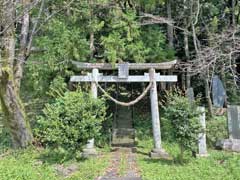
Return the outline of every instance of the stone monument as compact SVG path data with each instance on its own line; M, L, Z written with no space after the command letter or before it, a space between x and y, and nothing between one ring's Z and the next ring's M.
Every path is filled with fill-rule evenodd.
M240 152L240 106L236 106L232 105L230 107L229 105L227 109L228 125L229 139L219 140L216 145L217 147L222 149L224 150L236 152Z
M200 118L199 116L200 123L203 129L203 132L199 134L198 145L199 152L198 152L197 156L202 157L207 157L208 155L207 149L206 136L206 120L205 122L206 117L205 112L205 108L203 107L198 107L198 109L200 113Z

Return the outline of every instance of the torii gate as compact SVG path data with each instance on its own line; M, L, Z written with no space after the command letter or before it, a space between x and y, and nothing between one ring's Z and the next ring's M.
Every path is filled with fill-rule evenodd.
M168 158L168 154L163 150L161 143L161 137L160 124L158 103L157 82L177 82L177 76L173 75L160 75L160 73L156 73L155 70L167 70L171 69L176 65L177 61L173 61L164 63L127 63L115 64L115 67L111 64L105 63L83 63L72 61L73 65L78 69L92 70L92 73L88 73L88 75L84 76L72 76L69 82L91 82L91 91L94 98L98 98L97 97L98 82L153 82L150 89L151 109L152 119L152 123L154 142L154 149L150 152L151 157L159 157ZM94 139L88 141L89 142L84 152L87 155L95 154L96 152L94 145ZM99 73L99 70L113 70L118 68L118 76L105 76L101 73ZM149 70L149 72L142 75L129 76L129 70Z

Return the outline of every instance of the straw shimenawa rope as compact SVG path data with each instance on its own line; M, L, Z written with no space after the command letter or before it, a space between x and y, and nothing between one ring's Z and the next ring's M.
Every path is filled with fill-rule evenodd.
M97 86L105 96L117 104L123 106L131 106L137 103L146 96L147 93L151 88L153 84L153 83L151 80L149 84L147 87L142 93L140 96L139 96L134 100L130 102L122 102L117 100L110 95L96 82L94 82L98 85Z

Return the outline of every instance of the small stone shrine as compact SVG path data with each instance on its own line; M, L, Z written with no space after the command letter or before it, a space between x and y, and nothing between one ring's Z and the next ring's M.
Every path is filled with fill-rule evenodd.
M177 75L162 75L155 70L168 70L172 68L176 65L176 61L171 62L161 63L131 63L117 64L113 67L112 64L100 63L86 63L72 62L75 67L80 70L90 70L93 72L86 75L78 75L72 76L70 82L75 83L87 82L91 83L91 92L94 98L98 98L98 89L109 99L118 105L125 107L131 106L137 103L145 96L146 96L149 91L150 95L152 122L153 139L154 145L150 155L153 158L163 158L168 159L170 157L167 152L163 149L161 139L160 117L158 103L158 97L157 84L162 82L169 83L177 82ZM122 102L112 97L103 89L99 83L121 83L119 82L132 83L142 83L144 82L149 84L145 89L140 96L138 96L135 100L128 102ZM120 118L115 125L117 125L113 130L113 144L120 144L125 145L134 143L128 140L134 139L134 130L131 124L131 121L125 121L128 120L124 117ZM198 156L207 156L206 139L206 135L204 131L203 133L199 134L199 151ZM88 143L83 151L83 155L87 157L98 154L94 146L94 139L90 139ZM199 110L200 110L201 114L199 118L200 122L204 129L206 128L205 119L205 110L202 106ZM112 71L118 69L118 76L105 75L98 71L110 70ZM144 73L144 75L130 75L129 70L148 70L148 73ZM190 93L191 98L193 101L193 89Z

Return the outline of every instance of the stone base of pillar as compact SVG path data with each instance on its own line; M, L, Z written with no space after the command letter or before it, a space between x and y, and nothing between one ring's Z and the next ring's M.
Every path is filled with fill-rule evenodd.
M225 139L217 141L216 147L219 149L221 149L227 151L236 152L240 153L240 139Z
M209 157L209 154L207 153L205 154L197 154L196 156L200 158L203 157Z
M172 160L172 157L163 149L153 149L150 153L150 157L154 159L163 159Z
M95 148L87 148L83 149L82 157L87 158L92 157L96 157L98 154Z

